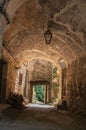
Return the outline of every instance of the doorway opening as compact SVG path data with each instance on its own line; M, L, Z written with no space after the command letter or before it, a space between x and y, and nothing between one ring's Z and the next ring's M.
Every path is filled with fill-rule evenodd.
M32 103L35 103L44 104L45 100L45 85L34 85L33 88L33 92Z
M44 102L44 104L48 104L50 102L51 98L51 90L49 82L45 80L43 81L44 80L36 81L38 80L34 81L30 81L30 95L29 99L30 103L35 103L39 102L43 104Z
M6 89L7 77L7 73L8 65L4 60L0 60L0 103L6 103Z

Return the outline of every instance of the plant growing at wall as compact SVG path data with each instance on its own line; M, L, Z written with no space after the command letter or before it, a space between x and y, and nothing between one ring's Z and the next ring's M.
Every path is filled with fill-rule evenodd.
M58 71L57 67L55 67L53 68L52 79L53 87L55 88L59 87L58 80L58 78L57 69Z
M57 72L57 67L55 67L53 68L52 79L53 79L58 77Z
M58 92L59 88L58 90L59 85L58 78L59 80L58 73L58 68L56 67L54 67L52 71L52 88L53 90L52 91L54 96L52 98L51 102L53 103L57 102L58 96Z

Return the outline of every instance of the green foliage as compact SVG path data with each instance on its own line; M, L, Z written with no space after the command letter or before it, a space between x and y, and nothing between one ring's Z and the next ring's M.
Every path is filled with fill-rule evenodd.
M53 88L55 88L59 87L59 84L57 83L53 83Z
M57 80L53 82L53 87L55 88L59 87L58 80L58 78L57 69L58 71L57 67L54 67L53 69L52 80L56 80L55 79Z
M57 67L54 67L53 69L53 73L56 74L57 74Z
M57 67L54 67L53 70L52 79L53 79L57 77L58 77L57 72L58 68L57 70Z
M34 89L35 91L37 100L41 102L44 102L44 87L40 85L36 85Z
M57 97L56 97L52 99L52 103L55 103L57 101Z

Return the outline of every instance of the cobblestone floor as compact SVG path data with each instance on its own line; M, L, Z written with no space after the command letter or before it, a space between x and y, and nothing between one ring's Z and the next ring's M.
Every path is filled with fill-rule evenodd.
M0 122L0 130L86 130L86 121L85 117L80 117L82 116L75 115L71 113L63 111L57 111L51 108L52 109L47 108L49 109L41 108L30 107L23 110L21 110L13 109L11 108L5 111L3 116Z

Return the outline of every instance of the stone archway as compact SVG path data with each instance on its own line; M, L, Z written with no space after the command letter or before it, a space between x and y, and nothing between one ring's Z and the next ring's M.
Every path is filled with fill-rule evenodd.
M16 84L14 88L15 92L21 92L21 94L25 95L23 96L29 99L31 103L32 97L30 97L31 93L31 91L30 87L36 85L37 83L41 85L42 84L46 86L47 84L47 89L50 91L52 91L52 102L54 97L54 93L57 93L55 94L59 101L60 99L61 101L62 96L60 95L62 95L62 91L61 84L62 84L61 79L62 81L61 73L61 69L53 63L47 59L46 60L44 59L32 59L32 60L24 62L21 66L22 67L16 70L17 71L16 80ZM20 83L19 74L22 74L22 80L20 85ZM58 72L57 69L55 73L54 72L53 73L54 68L58 68ZM34 85L31 85L31 81L34 81L35 82ZM46 102L50 102L51 99L48 98ZM47 91L47 95L49 95L48 93ZM56 91L53 90L55 89ZM49 86L51 87L48 87ZM52 90L49 90L50 89Z

